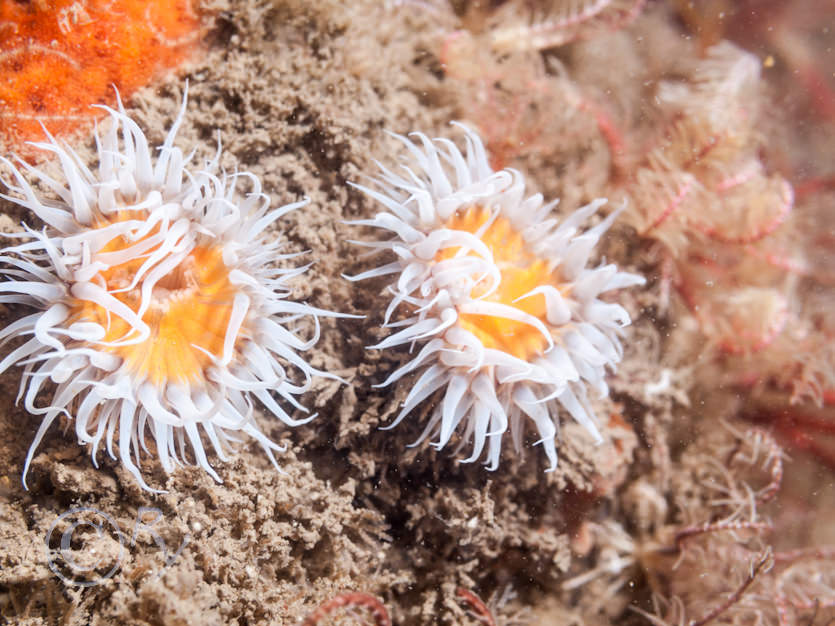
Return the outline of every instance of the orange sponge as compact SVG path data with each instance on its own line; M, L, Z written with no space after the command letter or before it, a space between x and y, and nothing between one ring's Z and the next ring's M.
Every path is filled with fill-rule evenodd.
M25 153L24 141L42 138L41 121L53 134L66 134L95 119L101 112L89 105L113 100L115 86L124 97L129 97L137 89L147 84L158 70L178 65L194 47L198 38L198 20L188 0L0 0L0 141L6 148Z

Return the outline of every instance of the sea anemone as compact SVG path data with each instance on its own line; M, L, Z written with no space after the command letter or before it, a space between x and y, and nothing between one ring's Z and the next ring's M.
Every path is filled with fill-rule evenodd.
M606 397L605 367L613 367L623 355L618 336L631 319L623 306L598 299L600 293L645 282L641 276L619 271L614 264L585 267L596 244L616 218L617 210L585 232L579 227L607 202L599 198L560 221L551 214L557 202L544 204L540 193L525 199L525 181L520 172L510 169L492 171L479 135L463 126L467 147L465 157L451 141L414 133L421 145L395 134L408 150L416 167L403 165L404 177L382 167L374 188L354 185L387 209L373 218L351 222L388 231L394 236L384 241L355 242L378 251L392 251L397 259L349 279L358 280L395 274L387 291L393 296L384 315L384 327L399 329L371 349L384 349L407 344L421 348L412 359L394 371L380 386L386 386L414 372L416 376L400 412L388 428L396 426L423 401L438 393L430 418L416 444L437 435L436 448L444 448L455 431L461 431L460 446L473 441L472 454L462 462L479 460L487 442L486 463L492 471L498 466L503 435L509 429L516 449L520 451L526 415L534 422L552 471L557 463L555 444L561 411L566 411L599 442L601 438L586 394L587 385ZM403 306L410 316L392 321L394 313Z
M160 463L167 473L186 460L186 440L198 465L220 482L208 461L201 438L201 429L222 461L242 431L257 440L277 468L273 452L284 450L262 434L254 418L253 398L290 427L313 418L295 419L278 403L274 393L296 409L304 409L294 397L308 389L313 375L329 375L312 368L298 353L313 347L319 336L318 315L336 315L289 299L288 281L307 268L284 266L298 254L280 254L281 245L267 231L280 217L306 204L307 200L272 209L258 179L250 173L216 174L220 152L196 172L173 142L186 111L186 94L180 112L155 158L144 134L119 103L118 110L102 107L110 116L110 128L101 138L97 129L98 171L95 175L72 149L51 137L33 146L57 156L65 183L18 159L18 166L3 158L15 181L1 181L13 194L0 196L32 211L46 226L9 235L24 242L4 248L0 302L28 305L38 310L0 331L2 341L32 336L0 361L0 373L16 363L25 367L18 397L30 413L44 416L24 463L23 482L36 449L51 423L62 414L73 419L79 443L90 444L93 463L102 440L113 459L115 438L121 463L145 489L149 489L138 469L140 449L147 453L146 432L151 432ZM56 195L43 200L22 175L21 168ZM47 406L37 406L36 398L49 379L57 386ZM240 181L248 181L249 193L239 193Z

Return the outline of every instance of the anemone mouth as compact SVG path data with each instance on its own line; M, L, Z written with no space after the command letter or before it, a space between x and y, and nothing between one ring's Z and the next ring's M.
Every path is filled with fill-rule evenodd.
M548 335L557 336L559 328L549 323L546 298L540 289L544 286L553 287L566 296L569 288L552 261L533 254L523 235L513 225L510 219L494 213L484 206L474 205L454 213L443 226L447 229L466 232L479 238L489 251L500 276L499 282L493 285L472 275L470 282L473 286L464 299L496 304L518 311L520 320L504 316L465 311L458 307L458 326L474 335L486 349L500 350L518 359L528 362L545 354L551 345ZM475 256L477 252L457 246L440 249L434 258L435 264L456 258ZM538 319L539 326L521 319Z
M188 296L193 291L202 287L196 274L196 266L195 255L190 255L173 269L158 280L154 286L152 291L154 300L161 301L176 299Z
M197 244L178 252L164 251L165 241L156 243L163 234L158 226L143 236L135 237L132 232L114 237L92 256L92 262L102 259L108 263L92 278L109 294L136 315L149 330L144 337L137 337L137 327L99 300L75 298L71 301L72 322L95 323L105 330L96 348L119 356L136 381L149 381L161 388L170 383L198 385L207 383L206 371L214 361L223 359L225 352L234 351L245 320L232 321L243 291L231 282L229 269L224 263L222 246L211 243ZM108 226L118 225L120 220L112 220Z

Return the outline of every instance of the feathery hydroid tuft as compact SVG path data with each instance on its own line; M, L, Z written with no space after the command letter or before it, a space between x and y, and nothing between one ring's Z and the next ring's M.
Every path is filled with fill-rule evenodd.
M596 243L616 218L617 210L588 231L579 227L607 202L599 198L560 221L551 214L556 202L544 204L540 194L525 198L525 178L510 168L495 172L490 168L482 142L476 133L464 127L467 148L465 156L451 141L414 134L419 144L395 135L409 150L414 166L403 166L402 176L382 166L376 188L354 185L386 208L372 219L351 222L391 232L392 239L358 243L378 251L392 251L397 259L356 276L352 280L394 275L383 326L399 329L372 348L384 349L402 345L419 346L416 356L389 376L381 386L389 385L414 372L417 377L392 428L426 399L439 392L437 403L418 442L432 435L439 450L459 430L462 444L472 441L472 453L464 462L476 461L487 445L486 462L491 470L498 467L502 437L509 429L516 448L520 450L526 416L534 423L553 471L557 461L555 445L560 413L567 412L599 441L601 437L587 399L587 385L606 396L605 367L613 367L623 354L617 335L631 320L623 306L602 301L598 295L615 289L644 283L643 277L619 271L613 263L593 268L585 267ZM391 321L399 308L407 309L410 317Z
M65 180L57 180L19 159L17 166L2 158L14 179L2 182L12 193L2 197L30 210L47 225L11 235L23 241L2 251L6 281L0 284L0 301L29 305L37 310L0 331L1 340L30 337L0 362L0 373L16 363L25 366L19 396L30 413L44 416L24 464L24 480L36 448L50 425L62 414L73 419L79 443L91 445L92 460L103 441L114 459L114 440L123 466L147 489L138 467L140 450L148 451L146 435L150 430L161 465L168 472L185 460L187 442L197 463L219 481L207 458L201 438L201 429L222 461L241 432L257 440L275 465L274 451L283 450L260 431L254 418L254 398L288 426L302 424L280 406L273 392L296 409L304 409L295 399L319 373L298 354L314 345L319 335L318 315L334 315L288 299L288 281L304 272L307 266L285 268L274 265L298 255L280 253L280 246L266 231L280 218L308 201L271 209L258 179L250 173L216 174L220 152L196 172L173 141L187 109L184 93L182 109L155 156L142 131L119 104L118 110L103 107L110 115L111 126L102 138L96 131L99 164L94 174L69 147L51 137L33 146L57 156ZM55 194L55 199L42 199L21 173L22 169ZM57 385L50 401L39 407L35 398L49 381ZM304 317L312 321L312 336L305 338L296 325ZM250 193L239 193L239 182L249 184Z

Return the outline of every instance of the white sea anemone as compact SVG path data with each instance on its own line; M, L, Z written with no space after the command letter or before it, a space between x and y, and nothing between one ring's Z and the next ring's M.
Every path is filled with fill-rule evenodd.
M24 241L2 250L1 302L22 304L38 309L0 331L2 341L31 336L0 362L0 373L16 363L25 366L19 396L30 413L44 416L26 458L23 477L48 427L62 414L73 419L78 442L91 445L93 463L102 440L114 460L114 439L122 465L148 490L138 468L140 448L149 454L145 435L150 431L160 463L167 473L186 459L186 441L197 464L219 481L207 458L201 438L201 429L222 461L241 432L256 439L275 465L274 451L283 450L261 432L254 418L254 398L283 422L291 427L313 418L295 419L277 402L275 394L295 408L304 410L294 397L308 389L313 375L328 375L311 367L298 353L312 347L319 337L318 315L334 315L288 299L288 282L307 268L275 266L298 255L280 253L280 246L267 231L278 219L307 201L271 209L258 179L250 173L216 174L220 152L202 169L194 172L173 140L187 108L184 93L182 109L155 158L142 131L119 104L118 110L103 107L110 115L110 129L102 139L97 130L98 172L93 174L73 151L47 134L47 142L32 144L58 158L64 180L56 180L18 158L18 166L2 158L14 181L1 180L12 193L0 196L32 211L47 226L10 235ZM56 195L43 200L20 172L22 168ZM57 385L47 406L37 406L36 397L49 381ZM297 322L309 318L307 338ZM250 191L242 195L237 188L243 179Z
M596 244L618 215L616 211L587 231L579 227L607 202L599 198L560 221L551 214L556 202L544 205L540 194L525 198L525 180L519 172L511 169L493 172L478 134L465 128L467 148L465 157L452 142L415 133L420 145L398 135L410 153L413 165L403 165L403 176L382 167L374 188L354 185L386 208L372 219L351 222L388 231L394 236L384 241L356 242L379 251L392 251L397 260L350 278L356 280L395 274L388 290L393 297L385 313L384 326L399 329L371 349L383 349L406 344L421 347L414 358L392 373L381 387L414 373L416 377L392 428L430 396L440 394L426 426L417 443L432 435L438 450L459 430L461 446L472 440L472 454L462 462L479 460L487 443L486 463L492 471L498 466L503 435L509 430L517 451L521 448L526 415L534 422L552 471L557 463L555 444L561 412L567 412L598 441L602 440L587 398L587 385L606 396L605 368L612 368L623 356L618 334L631 320L623 306L599 300L599 294L644 282L643 277L619 271L614 264L585 267ZM391 321L400 307L408 310L408 318Z

